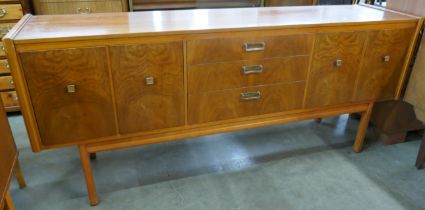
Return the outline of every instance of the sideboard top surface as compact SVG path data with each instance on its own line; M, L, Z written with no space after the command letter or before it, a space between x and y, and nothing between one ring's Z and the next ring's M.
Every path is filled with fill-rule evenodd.
M20 29L8 37L13 39L15 43L54 40L81 40L97 38L116 38L124 36L137 36L183 34L188 33L219 32L244 30L261 29L290 28L317 25L341 25L365 23L374 23L386 21L416 21L417 17L382 9L377 9L360 5L341 5L337 6L309 6L254 8L222 9L206 9L138 12L122 13L108 13L69 15L54 15L28 16L20 25Z

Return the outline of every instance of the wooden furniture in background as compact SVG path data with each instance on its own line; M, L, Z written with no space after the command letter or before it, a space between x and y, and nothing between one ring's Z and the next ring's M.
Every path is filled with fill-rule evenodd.
M424 109L423 95L425 88L424 81L422 81L423 76L425 75L424 71L425 65L425 40L422 32L422 41L417 45L419 46L417 55L415 59L414 67L414 71L411 79L410 78L409 88L412 88L407 90L405 100L419 107L415 107L415 111L418 119L425 123L424 116L425 118ZM387 0L387 7L394 10L408 13L421 16L425 16L425 1L421 0L408 0L404 1L392 0ZM423 138L418 154L416 164L417 168L421 168L424 163L425 159L425 132Z
M19 111L20 110L18 98L16 93L14 89L14 82L12 77L10 74L10 69L6 55L3 47L1 44L0 49L0 100L2 100L4 105L7 112ZM23 15L22 7L19 0L12 0L10 1L0 1L0 38L7 34L12 27L16 24Z
M377 103L374 108L372 114L371 119L371 123L376 134L380 142L384 144L395 144L404 142L406 140L407 132L420 130L425 128L425 124L418 120L415 115L412 105L409 104L401 100L395 101L388 101Z
M91 204L95 206L98 202L89 156L98 152L182 139L191 137L246 129L349 113L363 113L353 148L356 153L361 151L373 104L377 101L399 98L408 72L408 66L422 22L420 18L366 6L347 6L317 7L282 7L198 10L121 13L107 14L48 16L26 16L15 29L4 38L11 62L12 71L23 108L23 114L33 150L38 151L53 148L78 145Z
M419 150L416 162L416 164L415 164L418 169L421 169L423 166L425 162L425 132L423 135L421 144Z
M202 8L223 8L228 7L226 8L247 7L257 7L261 6L261 0L203 0L130 0L130 7L132 7L131 11L153 10L170 9L181 9Z
M8 191L11 180L13 173L16 176L20 187L25 187L25 182L24 177L20 168L18 160L18 153L13 138L5 110L2 101L0 101L0 164L0 209L13 209L13 203L11 200L10 195Z
M128 11L128 0L87 0L83 1L77 0L32 0L33 5L35 14L39 15L56 14L82 14L97 13L120 12L124 12Z
M310 5L314 5L318 3L318 0L265 0L264 4L266 7L269 6L301 6Z

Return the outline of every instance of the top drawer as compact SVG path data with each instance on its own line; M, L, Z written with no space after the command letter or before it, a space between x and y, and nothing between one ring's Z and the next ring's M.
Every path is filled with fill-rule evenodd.
M267 58L303 55L309 55L312 48L313 38L313 34L299 34L295 35L269 36L250 37L230 38L207 39L188 41L188 60L189 64L196 64L217 62Z
M22 8L20 4L11 4L9 5L0 5L0 21L3 20L8 20L15 19L17 20L23 17L23 15Z

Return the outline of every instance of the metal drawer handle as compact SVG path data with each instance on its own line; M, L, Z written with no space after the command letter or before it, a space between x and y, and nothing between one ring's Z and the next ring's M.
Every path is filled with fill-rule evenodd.
M0 18L2 18L7 14L7 10L4 8L0 8Z
M76 12L79 14L90 14L91 13L91 9L87 7L88 8L83 9L81 8L77 8Z
M76 85L70 84L72 85L67 85L66 88L66 92L69 93L75 93L76 91Z
M147 77L145 77L145 85L154 85L155 83L155 78L151 76Z
M255 43L245 43L242 45L244 50L247 52L260 51L264 51L266 46L266 43L264 42L259 42Z
M0 46L0 50L6 52L6 50L4 46Z
M259 91L255 91L257 92L250 92L240 93L240 99L244 101L255 100L259 100L261 97L261 92Z
M254 74L258 74L262 73L264 68L263 69L263 65L253 65L251 66L243 66L241 72L241 74L245 75Z
M342 62L344 62L340 59L337 59L335 63L336 66L338 67L342 66Z
M14 80L12 79L9 80L9 85L10 87L14 87Z
M383 60L385 61L383 62L389 62L391 57L389 55L385 55L387 56L384 56Z

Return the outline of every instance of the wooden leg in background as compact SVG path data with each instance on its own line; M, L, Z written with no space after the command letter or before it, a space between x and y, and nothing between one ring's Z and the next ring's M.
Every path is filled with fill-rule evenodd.
M363 113L362 114L360 121L353 148L354 151L358 153L359 152L361 152L365 137L369 122L373 107L373 103L370 103L366 111Z
M21 168L19 161L20 160L17 160L15 166L14 170L14 174L16 178L20 189L25 188L26 186L26 182L22 171Z
M90 158L91 160L95 160L97 157L96 153L90 153Z
M98 200L97 195L96 188L92 171L90 160L90 155L87 151L87 149L85 145L80 145L79 148L80 153L80 157L87 186L87 190L90 202L91 205L94 206L98 204Z
M12 210L16 209L14 207L13 201L11 197L9 190L6 194L5 201L4 210Z
M425 134L424 132L422 139L422 140L418 154L416 162L416 167L419 169L421 169L425 162Z

